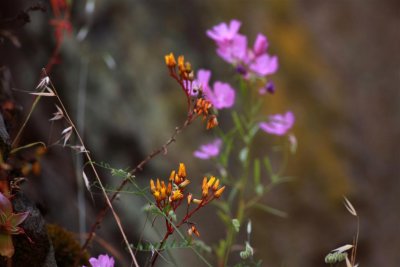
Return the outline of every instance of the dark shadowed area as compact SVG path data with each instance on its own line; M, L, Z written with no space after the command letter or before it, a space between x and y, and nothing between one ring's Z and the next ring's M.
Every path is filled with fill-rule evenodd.
M282 113L290 108L296 116L294 131L298 141L298 152L289 159L285 172L293 180L273 188L263 202L288 214L284 218L255 209L250 212L253 225L252 241L256 257L263 260L263 266L325 266L324 258L329 251L342 245L352 243L356 230L356 221L343 206L343 194L351 200L360 217L360 235L357 259L361 266L397 266L400 262L400 236L396 230L399 222L400 168L400 87L400 29L400 1L353 0L349 1L284 0L250 1L239 0L189 1L99 0L71 1L69 22L73 28L65 33L49 75L81 133L94 161L107 163L116 168L133 168L152 151L166 142L186 117L186 99L176 83L169 76L163 59L166 53L184 54L195 69L204 68L213 70L213 79L232 80L233 69L216 55L214 43L206 36L205 31L215 25L235 18L243 22L240 32L247 34L252 44L258 32L267 34L270 52L279 56L279 72L271 77L276 84L276 94L262 96L268 98L263 108L266 114ZM57 43L51 21L54 17L50 4L45 1L40 2L46 11L38 9L25 12L27 18L19 15L40 1L4 0L0 4L0 51L1 93L10 92L17 105L17 122L9 134L14 137L30 109L34 98L24 91L33 91L40 80L41 69L49 63ZM72 150L59 145L50 147L41 160L41 173L21 186L25 194L38 206L47 222L59 225L83 238L104 201L98 188L90 195L84 187L81 167L82 157ZM193 157L193 150L214 136L212 131L206 131L202 123L196 122L178 136L167 152L151 161L135 178L141 186L146 187L150 178L168 178L169 172L184 161L192 179L217 171L213 163ZM158 241L163 232L162 224L149 222L143 210L147 200L129 192L120 194L115 206L130 241L135 244L140 238L149 241ZM58 140L65 125L49 122L55 111L54 101L45 97L36 108L20 140L19 145L40 141L50 144ZM116 258L117 266L129 266L129 257L113 217L108 214L89 251L93 255L106 252ZM211 246L216 244L225 231L211 206L196 216L203 242ZM178 266L201 266L193 250L173 250L174 259ZM121 178L111 176L105 169L99 171L108 189L117 186ZM261 152L276 139L259 134L257 147ZM231 123L229 114L222 111L219 115L220 127L227 127ZM138 261L144 263L149 254L139 252ZM231 267L239 256L239 249L233 251ZM160 258L157 266L175 266ZM243 243L245 233L240 233L236 243ZM213 256L209 254L210 263L215 264ZM89 180L94 179L88 170Z

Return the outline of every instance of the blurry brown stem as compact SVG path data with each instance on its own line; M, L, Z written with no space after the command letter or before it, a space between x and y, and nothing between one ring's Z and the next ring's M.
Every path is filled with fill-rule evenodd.
M176 136L180 133L197 118L197 115L193 116L188 116L186 120L182 126L176 127L174 132L172 136L162 146L155 150L150 154L136 166L133 170L128 173L131 175L133 175L139 171L142 171L144 166L153 158L163 152L165 153L168 146L175 141ZM81 249L81 252L85 250L88 246L93 238L96 230L103 220L110 207L106 203L102 210L98 214L95 221L92 225L89 232L86 240ZM110 202L112 203L118 195L119 193L130 180L126 177L121 183L113 194L110 198Z

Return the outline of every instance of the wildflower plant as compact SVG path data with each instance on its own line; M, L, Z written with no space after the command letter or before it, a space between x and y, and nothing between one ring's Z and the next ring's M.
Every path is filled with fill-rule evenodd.
M252 209L256 208L284 217L285 213L261 203L261 199L272 187L289 179L281 175L289 153L295 151L296 139L291 130L295 121L295 116L290 110L282 114L269 115L266 120L262 112L264 99L275 92L275 85L269 76L277 72L279 65L277 56L269 54L268 49L269 44L266 36L262 32L258 34L252 47L248 47L247 37L239 32L241 24L239 20L233 20L228 23L221 23L206 31L207 36L215 42L217 55L223 60L231 65L238 81L237 90L226 82L215 82L212 89L208 83L212 74L210 70L200 70L197 74L196 81L205 93L205 98L211 101L217 109L226 108L231 114L233 125L231 129L218 129L216 133L217 137L214 141L202 145L192 154L197 158L203 160L212 159L220 173L221 181L226 185L228 192L226 197L215 203L218 209L218 214L226 229L226 236L214 247L217 258L218 266L226 266L232 253L232 248L236 243L236 238L244 221L249 219L249 213ZM256 136L259 132L282 137L283 143L281 150L284 159L279 169L271 163L270 156L256 154ZM238 254L243 261L237 266L257 266L262 263L254 259L254 251L250 244L251 225L247 228L248 240L240 243L244 244L242 252ZM231 171L233 162L238 160L240 164L235 164L235 172ZM269 177L269 181L265 177L265 173Z
M81 254L85 252L106 214L110 209L131 258L132 265L139 266L134 251L152 251L147 263L153 267L166 248L179 247L166 243L173 234L178 234L185 243L181 247L194 247L196 237L200 237L200 226L193 219L193 215L212 203L217 209L217 213L226 231L225 237L213 246L218 266L228 266L233 246L239 244L241 250L237 254L241 259L237 266L260 266L261 262L255 259L255 251L252 247L250 237L252 230L249 213L254 207L283 217L285 213L261 203L263 196L274 186L289 179L282 176L283 164L278 168L272 164L269 155L256 155L256 135L265 133L283 138L284 142L282 150L285 160L288 156L288 152L295 151L296 139L291 131L295 121L295 116L290 110L285 113L266 116L262 111L263 100L275 91L275 86L269 77L278 70L278 57L267 52L269 44L266 36L259 33L251 49L247 45L247 37L239 33L241 22L233 20L228 24L222 23L205 32L215 43L218 56L231 65L239 83L236 87L225 81L216 81L210 87L211 70L201 69L195 74L190 62L181 55L176 59L173 53L167 54L164 59L170 76L178 83L184 94L187 105L187 117L183 124L177 127L169 139L163 144L145 157L137 166L130 170L114 169L105 164L98 164L93 161L74 122L71 118L52 82L45 71L35 91L30 93L35 97L34 105L13 141L13 148L18 141L34 108L42 97L53 97L55 106L53 116L49 119L51 123L61 123L64 128L59 133L59 140L54 145L66 147L83 154L87 162L82 167L82 177L87 190L92 195L94 188L99 188L106 203L96 217L81 248ZM199 160L213 160L220 175L205 176L201 179L192 179L188 174L184 163L179 164L178 170L172 170L168 179L149 179L149 188L141 188L135 181L137 175L149 161L161 154L167 154L167 148L176 140L176 136L198 118L205 122L205 128L214 132L216 136L211 142L202 145L192 154ZM128 239L121 221L113 206L114 201L128 184L133 186L135 193L145 198L154 212L165 224L165 231L158 243L145 246L140 241L134 246ZM11 234L24 233L18 225L23 222L27 214L14 214L8 199L0 194L2 234L0 248L1 255L12 256ZM100 167L110 170L112 176L122 178L119 185L114 189L106 188L96 168ZM233 125L231 129L219 129L217 115L221 111L231 113ZM89 260L92 266L114 267L114 259L105 254ZM247 240L236 240L244 221L247 221ZM196 249L195 251L206 265L212 266ZM77 265L82 255L77 255L74 266ZM191 183L195 185L193 191L187 186ZM83 169L89 168L93 178ZM182 234L181 228L185 228L185 234ZM2 251L2 245L8 249Z

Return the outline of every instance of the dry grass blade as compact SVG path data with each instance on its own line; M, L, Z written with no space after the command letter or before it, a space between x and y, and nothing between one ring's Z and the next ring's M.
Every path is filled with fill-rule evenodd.
M87 176L83 170L82 175L83 179L86 187L89 192L91 193L90 186L90 184Z
M357 213L355 209L349 200L344 196L343 195L344 201L344 205L349 212L350 213L354 216L357 216Z
M51 121L59 120L65 117L64 116L62 109L57 105L55 105L57 109L57 112L53 113L54 116L49 120Z
M37 89L38 89L42 88L47 87L48 83L49 85L50 80L48 76L47 76L43 78L39 83L36 88Z
M45 88L46 89L41 92L36 92L30 93L31 95L42 96L51 97L55 96L55 93L50 88L46 86Z
M64 144L63 145L65 146L67 142L70 138L72 134L72 126L70 126L63 130L61 134L62 134L64 140Z
M344 245L331 251L332 252L342 253L354 247L353 245L347 244L345 245Z

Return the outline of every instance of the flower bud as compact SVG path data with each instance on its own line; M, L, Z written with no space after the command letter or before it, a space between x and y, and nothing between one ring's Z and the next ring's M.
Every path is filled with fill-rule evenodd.
M221 196L225 189L225 186L222 187L215 192L214 196L217 198L219 198Z

